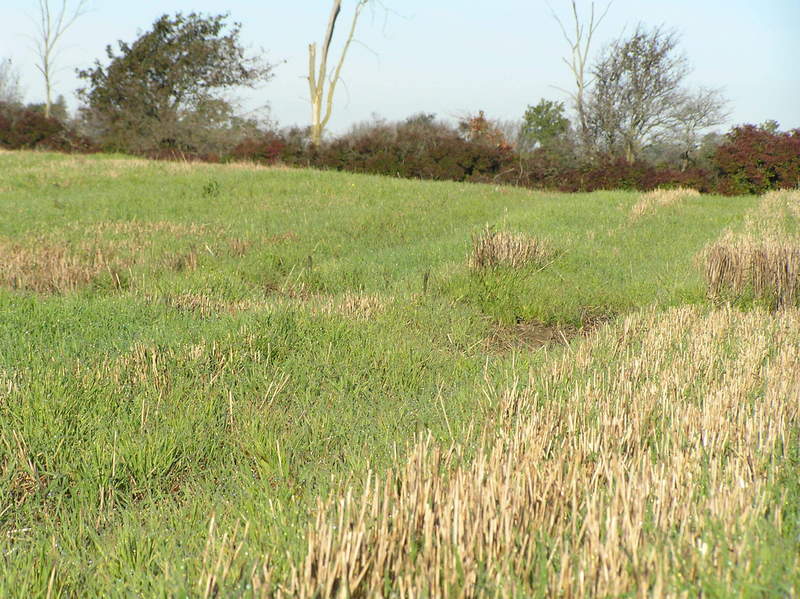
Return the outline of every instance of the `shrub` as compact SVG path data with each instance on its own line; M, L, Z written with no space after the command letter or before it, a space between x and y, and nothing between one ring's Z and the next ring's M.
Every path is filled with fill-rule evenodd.
M760 194L773 189L800 187L800 129L786 132L773 131L752 125L744 125L734 128L727 136L727 140L717 148L714 159L720 181L719 186L720 192L728 194Z
M354 126L350 132L330 142L322 144L314 161L314 165L333 169L411 178L463 181L481 181L490 180L497 176L508 162L511 152L502 147L495 147L489 144L473 142L463 138L452 126L435 120L433 115L420 114L396 124L388 124L382 121Z
M48 118L40 111L14 104L0 103L0 146L9 149L45 149L66 152L84 152L93 151L94 147L90 140L78 134L61 121L54 118Z
M265 133L261 138L248 138L240 142L232 151L230 157L237 160L249 160L260 163L273 164L280 158L282 152L285 148L286 144L280 136L274 133Z
M317 149L309 144L309 129L294 127L280 131L265 131L256 136L250 136L245 138L236 145L226 157L227 160L250 161L263 164L274 164L279 162L284 164L300 166L310 166L316 163L317 155Z
M594 162L581 165L575 165L556 154L541 149L534 151L524 158L519 158L511 162L513 169L501 175L502 182L538 188L555 189L565 192L588 192L603 189L625 189L645 191L667 187L689 187L704 192L713 191L715 184L712 174L702 169L692 169L681 171L659 167L640 161L629 163L623 159L611 156L599 156Z
M458 126L459 131L467 141L505 150L511 150L511 145L497 124L491 121L485 117L484 111L481 110L477 115L468 117L460 122Z

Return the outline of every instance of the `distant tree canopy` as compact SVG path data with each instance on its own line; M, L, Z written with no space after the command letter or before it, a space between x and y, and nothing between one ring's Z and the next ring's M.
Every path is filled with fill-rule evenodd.
M10 58L0 59L0 103L5 103L12 104L22 102L22 95L19 80L19 73L14 66Z
M520 132L519 149L524 152L540 148L547 150L553 150L563 145L570 131L570 122L565 115L565 103L541 99L539 103L534 106L529 105L524 114L522 128Z
M97 60L93 68L78 71L78 75L88 83L78 93L84 104L82 113L88 129L103 145L129 151L150 151L164 149L198 152L213 151L217 134L238 125L231 102L221 96L222 91L241 86L252 87L271 78L272 68L257 58L247 57L239 41L240 25L235 23L228 28L225 22L227 15L207 16L179 13L174 16L164 15L154 22L152 28L131 44L119 40L119 55L107 46L106 52L110 62L105 68Z
M480 110L477 115L468 116L460 120L458 126L458 130L468 142L506 149L511 148L502 131L496 123L486 118L484 111Z
M591 70L594 80L587 104L587 120L593 135L596 150L622 156L630 163L639 158L644 147L670 138L683 144L685 153L695 146L701 130L724 122L724 100L717 90L688 91L684 85L690 70L688 60L678 49L678 35L658 27L649 32L640 26L628 38L620 38L608 47Z
M49 112L49 118L52 118L62 122L65 122L69 120L69 113L64 96L59 94L55 101L51 101ZM27 105L27 109L38 112L42 112L43 116L47 114L47 105L45 101L44 103L32 103Z

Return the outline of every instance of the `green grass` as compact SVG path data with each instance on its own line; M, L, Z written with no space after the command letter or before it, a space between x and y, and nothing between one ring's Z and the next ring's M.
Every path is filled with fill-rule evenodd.
M136 162L117 156L72 157L37 153L0 153L0 248L62 247L88 262L98 248L114 263L72 292L54 293L0 287L0 596L80 595L85 596L178 596L202 594L198 581L212 517L217 530L232 530L239 521L249 522L246 563L257 564L267 550L279 571L303 552L302 532L317 498L342 481L362 477L368 467L384 469L415 435L430 431L438 440L464 440L481 428L491 411L485 390L502 388L569 348L559 345L510 353L494 351L483 342L496 326L532 321L576 330L652 305L663 307L707 302L694 255L728 227L738 227L756 198L696 197L632 222L628 215L639 194L620 191L570 195L482 185L412 181L329 172ZM557 252L546 266L475 273L466 267L471 240L486 224L547 239ZM373 298L376 308L365 315L342 306L353 296Z

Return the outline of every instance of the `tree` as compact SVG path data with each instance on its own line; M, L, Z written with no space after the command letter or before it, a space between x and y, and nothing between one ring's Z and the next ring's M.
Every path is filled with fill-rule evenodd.
M705 89L695 93L687 91L683 84L690 71L688 60L678 49L679 38L676 33L659 28L647 31L640 25L630 37L618 39L607 48L592 69L594 82L587 104L587 120L596 144L604 151L623 156L631 163L639 156L643 147L668 137L683 136L693 145L699 132L724 120L722 109L725 103L718 91Z
M480 110L477 115L471 115L461 119L458 125L458 130L467 142L507 150L511 149L511 146L506 139L500 127L494 122L486 118L484 111Z
M591 87L591 81L586 74L590 49L593 37L613 2L609 1L602 13L596 18L594 1L591 3L588 25L583 22L578 13L576 0L571 0L574 33L570 34L562 21L555 12L551 10L553 16L561 28L562 33L570 48L571 54L569 58L561 58L569 68L574 78L576 88L574 92L564 90L572 99L575 107L578 132L580 141L585 151L589 151L592 146L591 137L587 118L586 101L587 90Z
M772 119L768 119L758 126L759 129L766 132L774 135L780 133L780 124L776 120Z
M68 9L68 0L61 0L60 8L52 11L49 0L38 0L38 18L36 34L34 38L38 61L36 67L43 77L45 85L45 117L50 119L51 113L54 66L58 55L56 48L63 35L85 11L86 0L78 0L73 9Z
M563 145L570 131L570 123L565 114L565 103L541 99L537 106L528 106L523 117L523 125L520 134L520 150L529 152L537 148L552 150Z
M50 109L50 117L65 123L69 120L69 114L64 96L60 94L57 97L55 101L51 102ZM47 105L44 103L33 103L26 106L27 109L44 115L47 109Z
M104 145L132 151L149 151L166 148L192 152L215 151L214 133L231 127L236 121L232 104L221 96L222 92L237 86L252 86L271 77L273 66L264 64L257 58L247 58L239 42L240 25L236 22L226 31L226 15L204 16L194 13L185 16L179 12L173 17L163 15L153 23L153 27L131 44L119 40L119 54L115 54L110 45L106 50L110 63L105 67L96 61L93 68L79 71L79 76L89 84L78 92L85 105L82 109L85 120Z
M328 55L336 23L341 10L341 0L334 0L329 18L318 67L317 63L317 47L316 43L309 44L309 68L308 77L311 105L311 142L317 146L321 141L323 133L332 113L335 88L340 78L346 55L353 40L358 19L364 7L368 4L369 0L357 0L351 26L340 55L339 60L332 74L328 78ZM325 96L325 80L329 78L327 96ZM323 100L325 104L325 111L323 116Z
M22 95L19 82L19 73L14 66L10 58L0 60L0 103L9 104L16 104L20 103L22 99Z
M697 162L698 152L702 146L702 133L711 127L723 124L729 115L725 109L726 103L719 90L707 89L701 89L694 92L686 92L681 101L674 109L673 115L675 122L670 137L674 139L680 148L681 152L681 171L685 170L690 164Z

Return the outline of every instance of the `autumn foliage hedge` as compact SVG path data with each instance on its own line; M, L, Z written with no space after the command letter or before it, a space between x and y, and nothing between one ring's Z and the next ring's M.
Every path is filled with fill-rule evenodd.
M485 129L481 115L456 127L434 120L430 115L419 115L398 123L379 122L358 126L349 132L315 147L294 139L290 143L279 134L269 133L259 140L246 140L235 149L230 157L266 163L275 163L408 178L495 183L573 192L586 192L601 189L649 190L660 187L689 187L705 192L729 195L759 193L779 188L800 186L800 131L773 132L751 125L736 127L730 132L712 160L713 168L672 169L642 161L630 163L614 156L598 156L588 162L565 161L563 156L540 150L521 157L492 130Z
M13 104L0 103L0 147L7 149L43 149L62 152L90 152L96 150L94 144L87 138L80 135L58 119L45 117L43 112Z
M726 194L760 194L773 189L800 187L800 129L784 132L773 132L751 125L744 125L733 129L727 136L727 140L717 150L714 161L718 171L718 190Z
M304 131L296 128L281 132L270 131L243 140L224 155L189 155L166 150L150 157L169 160L240 161L319 168L396 177L505 184L570 192L586 192L601 189L649 190L660 187L690 187L700 191L727 194L760 194L772 189L800 187L800 129L781 133L752 125L735 126L718 148L712 160L713 168L670 169L643 161L630 162L611 156L600 156L582 163L541 149L521 157L481 113L456 127L434 119L433 115L420 114L398 123L375 122L357 126L350 131L318 146L311 145ZM42 112L0 102L0 146L9 149L44 149L69 152L95 152L92 142L56 119L43 117Z
M464 181L480 180L498 174L514 158L510 149L466 140L455 129L428 116L413 117L399 124L378 124L358 128L323 145L319 150L315 162L315 166L355 172L424 179Z

